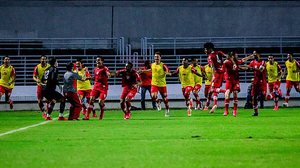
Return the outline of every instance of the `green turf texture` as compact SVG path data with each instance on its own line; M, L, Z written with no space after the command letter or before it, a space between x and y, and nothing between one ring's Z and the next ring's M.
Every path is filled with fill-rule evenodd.
M103 121L93 118L88 121L59 121L55 120L43 125L0 137L0 168L16 167L20 168L61 167L108 167L128 168L137 167L176 167L180 168L205 167L300 167L300 108L287 108L276 111L269 109L261 109L259 117L251 117L252 110L239 109L238 117L228 116L222 116L223 109L218 109L215 114L210 114L206 111L193 111L192 117L187 117L186 110L182 109L171 109L171 118L164 117L164 113L151 110L145 111L133 111L131 120L124 120L121 111L107 110ZM0 133L43 122L40 113L19 111L17 112L0 112ZM57 111L52 115L57 117Z

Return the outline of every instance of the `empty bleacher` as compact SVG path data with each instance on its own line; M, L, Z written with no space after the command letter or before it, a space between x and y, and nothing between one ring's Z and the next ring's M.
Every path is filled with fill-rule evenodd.
M201 65L207 64L207 56L203 50L203 44L207 42L212 42L215 44L216 50L220 50L226 53L232 51L236 51L239 55L240 58L244 57L250 54L255 50L261 53L264 60L267 60L267 55L273 55L276 61L283 67L286 60L287 53L293 53L296 60L300 61L300 37L201 37L195 38L197 37L163 38L149 38L145 37L141 39L141 54L146 58L151 58L155 51L160 51L164 55L163 60L168 65L171 70L175 70L181 63L180 59L184 57L198 57ZM240 81L248 84L253 76L252 72L240 72ZM170 77L168 83L178 83L178 79L175 77Z
M136 69L142 66L143 62L147 60L153 61L153 56L155 51L160 51L163 56L162 61L167 64L171 71L175 71L180 64L183 57L195 57L199 58L201 66L207 64L207 56L203 50L203 44L209 41L213 42L217 50L221 50L225 52L234 51L238 52L240 58L252 53L255 50L260 52L265 60L271 53L283 68L286 60L286 54L290 52L294 53L294 58L300 61L300 37L237 37L227 38L223 37L199 38L141 38L141 47L138 49L132 49L130 44L124 45L124 38L98 38L72 39L68 38L54 39L0 39L0 56L9 55L11 59L11 64L15 67L17 75L16 82L16 87L20 90L24 90L24 88L30 88L25 95L18 93L16 100L35 100L35 83L32 79L33 68L40 62L39 59L41 55L47 55L49 58L54 57L58 58L60 75L65 72L65 64L69 62L75 62L77 58L82 58L84 63L91 72L95 66L95 60L98 55L102 55L105 59L105 64L111 71L115 71L124 67L125 63L129 61L133 63ZM167 83L173 87L168 87L170 98L181 98L181 91L177 89L179 82L178 77L167 77ZM241 85L246 87L253 76L253 72L240 72ZM119 95L114 89L121 89L118 87L112 86L113 91L109 92L109 100L117 100ZM112 78L108 80L110 85L119 85L122 81L117 78ZM240 93L241 97L245 97L245 90ZM292 92L292 96L297 95Z

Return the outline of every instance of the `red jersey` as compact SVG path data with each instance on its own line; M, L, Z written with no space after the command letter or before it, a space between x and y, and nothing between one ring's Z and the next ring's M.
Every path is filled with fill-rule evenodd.
M208 58L208 63L213 67L216 73L222 73L224 72L222 67L223 63L223 59L222 58L225 54L221 51L213 51L213 52L209 54L207 60Z
M118 77L119 75L122 79L122 87L128 86L129 87L130 87L136 84L141 81L141 79L137 72L134 70L129 71L131 72L127 72L125 68L120 70L119 69L116 73Z
M94 72L94 89L99 89L105 87L108 89L108 73L110 73L109 69L105 66L101 66L99 69L99 67L95 67Z
M264 69L261 73L261 71L257 69L258 70L254 69L253 72L254 70L254 79L253 83L266 82L267 78L266 65L265 61L259 60L261 61L254 60L250 62L249 66L252 68L257 68L264 67Z
M240 80L239 79L239 73L238 68L237 66L235 70L233 67L233 65L234 65L232 61L230 60L225 60L223 64L223 69L225 73L225 80L236 81ZM237 60L236 64L239 65L243 63L243 61L241 60Z
M141 86L150 86L151 85L152 77L152 72L150 71L146 71L148 72L144 72L140 74L141 81L141 83L142 81ZM147 70L147 68L145 67L143 67L142 70Z

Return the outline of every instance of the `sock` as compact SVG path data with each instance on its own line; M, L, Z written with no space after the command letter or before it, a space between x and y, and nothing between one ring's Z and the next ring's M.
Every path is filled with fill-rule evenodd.
M126 108L125 110L126 107L125 102L121 102L120 105L123 112L126 113Z
M165 105L165 107L168 111L169 108L168 99L166 96L163 100Z
M218 96L216 92L214 92L213 101L214 99L214 105L218 105L217 104L218 97L216 96Z
M228 113L229 105L230 99L229 98L225 98L225 112Z
M99 118L102 119L104 115L104 109L105 105L103 104L104 105L100 104L100 114Z
M290 95L288 94L290 93L286 94L285 98L285 102L288 103L289 101L289 97Z
M278 107L278 98L274 98L274 106L277 107Z
M236 111L238 106L238 98L236 97L233 98L234 102L234 111Z
M65 101L61 101L63 102L60 102L60 113L63 113L65 109Z
M39 107L41 112L44 112L45 111L44 106L44 104L41 100L38 104Z
M126 101L126 111L130 113L131 107L131 103L128 99L128 101Z
M199 103L200 105L200 95L199 97L198 93L193 93L193 94L195 98L196 103L197 107Z
M55 105L55 104L56 103L52 102L48 104L48 110L47 114L50 114L49 115L50 116L52 112ZM48 116L48 115L47 115L47 116Z
M253 99L253 108L255 113L258 113L258 103L257 96L254 96Z
M209 107L210 103L210 101L212 98L212 92L209 92L208 95L206 103L206 105L204 106Z
M91 101L89 104L89 105L87 109L87 111L85 115L86 117L90 117L89 116L92 111L94 107L94 103Z

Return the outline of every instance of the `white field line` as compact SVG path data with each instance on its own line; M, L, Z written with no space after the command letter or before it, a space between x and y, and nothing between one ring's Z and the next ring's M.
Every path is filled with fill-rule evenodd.
M30 128L33 128L38 126L43 125L58 119L59 118L53 118L52 120L44 121L40 123L32 125L31 125L24 127L13 130L3 133L0 134L0 137L10 134L16 133L17 132L26 130ZM66 116L66 115L67 114L63 115Z

